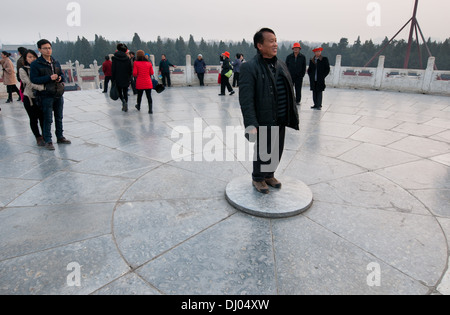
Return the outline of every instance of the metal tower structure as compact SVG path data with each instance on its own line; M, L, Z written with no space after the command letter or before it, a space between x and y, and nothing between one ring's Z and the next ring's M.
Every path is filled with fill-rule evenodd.
M404 62L404 68L406 69L408 68L411 52L413 42L414 32L415 34L419 57L420 67L423 68L421 51L420 46L419 37L419 33L430 57L432 56L431 52L427 44L424 36L417 19L418 4L419 0L415 0L414 10L413 11L413 15L406 23L389 41L370 61L366 63L365 68L376 59L392 42L403 30L407 25L411 23L409 36L408 39L408 44L406 54ZM436 64L434 69L437 70Z

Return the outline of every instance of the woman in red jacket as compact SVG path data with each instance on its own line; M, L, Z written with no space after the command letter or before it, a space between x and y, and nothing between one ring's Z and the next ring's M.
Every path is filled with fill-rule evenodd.
M136 88L138 92L136 109L140 110L142 98L144 91L145 91L149 106L149 114L153 114L152 108L152 104L151 91L153 87L151 76L154 74L153 66L150 62L146 60L144 51L138 50L136 55L137 57L133 67L133 76L136 77Z

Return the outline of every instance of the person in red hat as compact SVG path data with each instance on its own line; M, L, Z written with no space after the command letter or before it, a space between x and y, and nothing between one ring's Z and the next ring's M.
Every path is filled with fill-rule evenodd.
M231 86L229 80L231 76L233 67L232 68L231 62L229 58L231 54L227 51L221 55L221 59L223 60L222 66L221 77L221 92L218 96L224 96L225 94L225 88L227 88L231 95L235 94L235 92Z
M310 88L313 93L313 98L314 106L311 107L312 109L321 110L322 107L323 93L326 87L325 80L330 72L329 58L322 56L323 47L316 47L313 51L315 55L310 61L308 70L308 74L310 79Z
M300 105L302 93L301 92L303 83L303 79L306 73L306 57L300 52L301 48L301 44L297 42L292 46L293 53L287 56L286 60L286 64L289 70L294 86L296 97L296 105Z

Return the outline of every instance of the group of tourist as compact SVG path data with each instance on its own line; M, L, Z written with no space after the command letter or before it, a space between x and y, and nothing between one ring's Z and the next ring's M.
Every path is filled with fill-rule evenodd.
M137 100L136 109L140 111L144 92L148 100L149 114L153 114L153 103L151 95L151 91L155 87L153 82L158 81L154 77L154 72L153 65L150 59L150 55L142 50L139 50L135 53L129 50L125 44L119 42L117 49L112 58L107 55L102 65L102 69L105 76L104 87L103 93L107 93L109 82L113 81L113 88L117 89L118 95L122 103L122 111L128 112L128 90L131 85L134 94L137 95ZM162 85L171 87L170 71L170 67L176 67L167 58L164 54L159 65L159 73L162 80Z
M252 178L253 187L260 193L266 194L270 193L269 186L280 189L283 184L273 176L283 155L286 126L299 131L299 118L297 105L300 105L303 79L306 73L306 58L300 53L301 47L300 43L295 43L292 48L293 53L287 57L286 62L277 59L278 46L275 32L268 28L263 28L254 35L254 46L257 52L256 56L248 62L244 62L243 56L237 54L235 63L230 62L230 52L224 52L221 56L222 63L221 80L221 96L225 95L226 88L232 96L235 92L229 81L234 68L235 79L233 86L240 86L239 100L243 116L247 139L255 144ZM24 105L30 118L30 125L39 146L54 150L51 133L52 111L55 116L57 144L71 144L63 135L62 115L63 109L64 77L60 65L52 56L52 46L48 40L39 40L38 47L41 56L37 57L36 53L30 50L21 53L19 76ZM111 60L107 57L102 67L105 74L105 93L109 81L112 81L122 101L122 111L128 111L128 91L130 83L138 96L136 109L140 111L142 98L145 91L149 106L149 113L152 114L152 104L151 91L153 87L152 77L154 73L153 66L148 55L142 50L137 51L136 59L125 44L117 44L117 50ZM314 104L313 109L320 110L322 106L322 94L326 87L325 80L330 71L330 66L327 58L322 56L322 48L318 47L313 50L314 56L309 63L308 73ZM12 102L12 94L15 90L14 71L7 52L2 52L3 79L8 86L8 102ZM170 86L170 67L176 67L163 55L159 69L164 84ZM204 85L204 76L206 65L200 54L194 64L195 71L200 81L200 85ZM134 87L131 79L135 78ZM39 124L43 134L39 132Z
M15 91L19 96L18 101L22 101L30 120L30 127L36 139L37 145L44 147L49 150L55 150L52 139L51 128L54 116L55 122L56 136L58 144L70 144L71 142L64 137L63 132L64 77L60 63L52 57L52 45L48 40L42 39L36 44L41 55L39 58L34 50L28 50L22 47L18 49L20 57L17 63L17 72L15 71L8 52L2 52L2 58L1 62L3 81L7 88L8 96L7 103L13 102L12 95ZM17 87L17 79L20 83L20 91Z

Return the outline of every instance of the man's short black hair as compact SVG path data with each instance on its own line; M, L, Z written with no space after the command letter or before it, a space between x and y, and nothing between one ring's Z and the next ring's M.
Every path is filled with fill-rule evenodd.
M37 44L38 49L41 49L42 46L46 44L50 44L50 46L52 46L50 41L46 39L42 39L38 41Z
M119 43L117 46L117 50L123 52L127 53L126 52L128 51L128 47L124 44L123 43Z
M263 44L264 42L264 33L267 32L271 33L275 35L275 33L272 29L268 28L262 28L255 34L253 39L254 41L254 47L258 50L257 44Z

